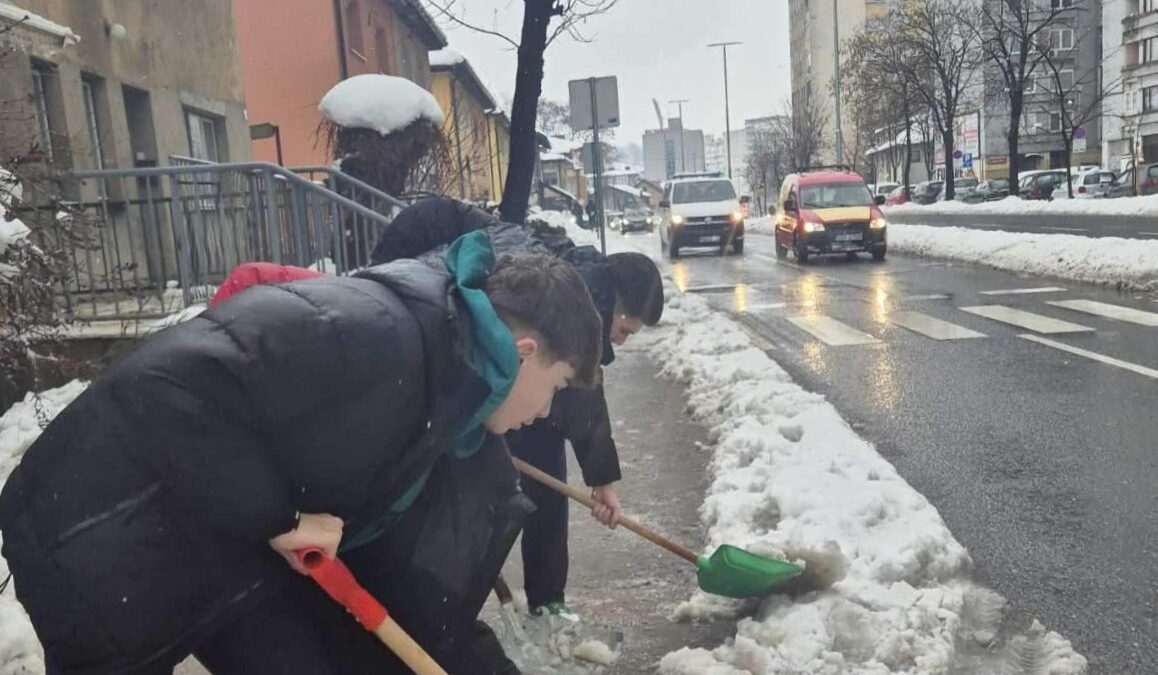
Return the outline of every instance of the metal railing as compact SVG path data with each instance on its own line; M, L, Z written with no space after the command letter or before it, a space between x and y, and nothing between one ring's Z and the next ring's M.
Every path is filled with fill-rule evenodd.
M81 182L79 193L87 196L70 207L73 212L82 212L98 225L89 245L72 249L72 276L63 289L63 300L74 317L114 319L165 315L201 299L238 264L253 260L314 267L341 274L365 265L377 235L403 203L332 169L326 181L317 182L288 169L268 163L219 164L175 156L168 167L72 171L66 179Z
M375 212L392 218L408 204L350 175L328 166L289 167L289 170L313 182L323 185L335 193L364 206ZM352 245L347 257L367 262L377 238L377 225L355 214L345 222L346 233Z

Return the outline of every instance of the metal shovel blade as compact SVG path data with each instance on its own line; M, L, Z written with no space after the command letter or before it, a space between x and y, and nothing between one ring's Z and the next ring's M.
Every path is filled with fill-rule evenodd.
M732 598L750 598L768 594L781 584L802 573L804 568L795 564L758 555L730 545L722 545L710 556L700 556L697 562L697 575L699 586L704 592Z

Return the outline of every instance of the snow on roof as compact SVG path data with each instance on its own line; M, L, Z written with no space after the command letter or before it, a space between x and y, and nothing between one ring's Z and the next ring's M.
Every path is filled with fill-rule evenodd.
M575 202L579 201L575 195L557 185L545 184L544 187L548 190L555 192Z
M429 52L429 63L431 67L448 67L461 64L466 62L466 58L460 53L455 50L448 48L444 48L439 50Z
M899 131L894 139L867 150L865 153L871 155L890 148L899 146L903 147L905 143L905 130ZM918 127L913 126L910 133L910 143L914 145L922 143L924 139L924 135Z
M641 189L619 184L613 184L609 186L613 189L634 197L640 198L644 195Z
M79 43L81 38L68 27L52 21L44 17L6 2L0 2L0 18L5 19L5 23L14 23L19 22L23 26L30 28L62 38L63 46L67 46Z
M570 158L554 152L540 152L540 160L545 162L556 161L564 161L571 162Z
M560 137L548 136L551 145L551 149L560 153L567 154L583 149L585 142L567 139Z
M439 126L444 122L444 115L436 100L429 92L407 79L379 74L366 74L352 77L338 83L324 96L318 109L326 119L342 127L373 129L384 135L400 130L420 119L426 119Z

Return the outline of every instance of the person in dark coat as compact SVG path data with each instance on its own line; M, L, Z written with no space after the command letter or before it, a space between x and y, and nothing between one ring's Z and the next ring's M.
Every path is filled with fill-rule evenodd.
M664 302L662 280L655 264L641 253L620 253L604 256L591 246L577 247L565 236L542 240L531 235L525 227L507 223L450 198L432 198L408 207L385 229L372 254L372 262L379 263L406 257L440 255L446 244L467 231L481 230L487 233L497 250L547 250L576 267L586 284L603 322L602 366L610 365L614 358L613 346L620 345L645 326L654 326L661 317ZM615 527L622 511L614 486L622 477L604 392L600 384L590 390L561 392L548 418L506 435L512 454L565 482L567 473L565 442L569 440L596 505L592 513L600 522ZM532 480L523 480L523 491L537 507L526 522L522 540L524 582L528 605L534 615L546 613L575 618L564 602L568 569L568 499Z
M486 237L473 233L457 241L439 266L408 260L371 268L353 278L328 276L285 284L255 286L143 342L59 415L27 452L0 495L0 527L15 589L43 644L49 674L167 673L191 652L215 674L409 672L300 572L294 551L314 546L343 559L392 614L451 674L518 673L488 630L475 619L528 509L500 434L547 416L554 393L570 385L591 386L598 375L600 319L575 269L542 254L496 258ZM363 566L365 557L388 568Z

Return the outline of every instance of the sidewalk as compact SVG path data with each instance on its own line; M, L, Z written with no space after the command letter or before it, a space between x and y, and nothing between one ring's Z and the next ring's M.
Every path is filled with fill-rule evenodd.
M619 660L608 673L653 673L663 655L689 645L712 648L735 633L734 622L726 619L713 623L672 623L668 618L677 605L691 596L697 587L694 567L622 528L612 532L595 521L581 505L570 504L570 571L567 603L588 622L624 632L624 643ZM629 345L617 351L617 360L605 371L607 396L624 477L617 487L626 514L635 517L698 552L703 546L699 512L708 480L706 468L710 456L705 429L689 419L685 389L674 381L658 377L658 366L649 357ZM523 584L520 545L516 542L503 574L518 595ZM578 466L569 450L569 483L583 486ZM493 595L482 617L498 630L499 626Z

